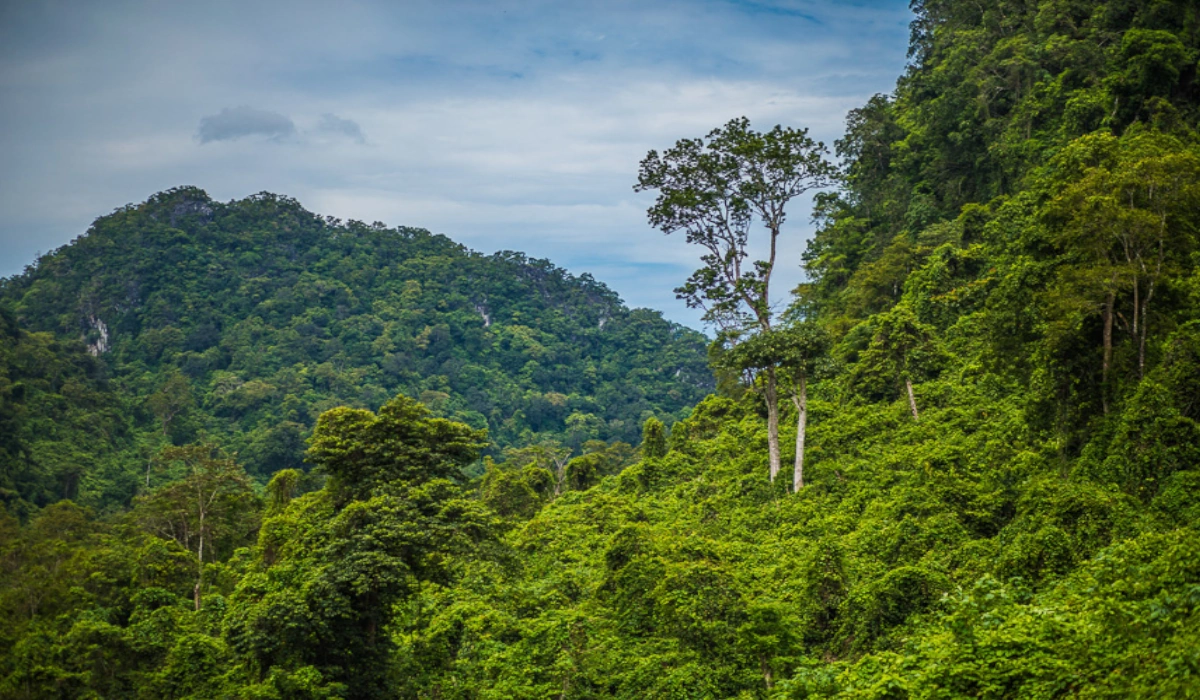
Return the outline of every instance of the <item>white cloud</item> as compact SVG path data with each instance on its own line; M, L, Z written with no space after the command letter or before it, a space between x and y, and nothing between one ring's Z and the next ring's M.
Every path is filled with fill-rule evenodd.
M814 137L830 143L840 134L845 113L874 93L888 90L904 64L907 0L859 3L801 1L774 7L704 0L612 3L356 2L333 8L321 2L213 3L204 13L142 0L116 0L103 6L71 0L54 12L35 3L16 8L0 34L0 275L20 272L34 250L48 250L80 234L94 217L178 184L196 184L223 200L267 190L295 197L312 210L336 216L431 228L484 252L514 248L607 281L631 304L660 307L670 317L694 323L697 318L670 291L691 273L696 255L683 241L654 232L644 221L649 195L632 193L638 163L648 150L707 133L735 116L748 115L755 127L809 126ZM799 253L810 228L804 203L793 213L779 292L799 280Z

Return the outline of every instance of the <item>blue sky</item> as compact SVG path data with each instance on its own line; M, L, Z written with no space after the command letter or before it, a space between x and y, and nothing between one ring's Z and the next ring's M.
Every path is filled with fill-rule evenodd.
M746 115L759 130L778 124L805 128L828 145L841 134L846 112L878 92L889 92L904 66L910 16L906 0L819 1L557 2L201 2L32 0L0 3L0 274L17 274L37 256L82 234L94 218L173 186L197 185L221 201L267 191L290 195L318 214L428 228L483 252L519 250L605 281L630 305L657 308L673 319L699 328L698 317L671 293L694 269L699 255L680 238L664 236L646 225L644 212L654 195L631 191L641 157ZM782 248L778 291L803 279L798 260L810 231L808 201L795 203Z

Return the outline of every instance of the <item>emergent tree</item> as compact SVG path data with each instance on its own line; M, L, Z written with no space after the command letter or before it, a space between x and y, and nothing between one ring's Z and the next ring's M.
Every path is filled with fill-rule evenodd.
M803 471L806 431L808 415L808 384L828 350L830 340L827 333L810 320L783 328L757 334L720 355L724 367L746 374L751 383L770 373L785 380L797 411L796 439L793 478L793 490L798 492L804 486Z
M725 331L770 332L774 315L770 295L770 283L777 259L777 241L786 220L786 207L792 199L813 188L826 187L834 181L835 169L825 160L826 147L808 137L807 130L777 126L767 133L754 132L745 117L733 120L702 139L683 139L662 154L651 150L641 163L636 191L658 190L658 198L648 210L648 223L668 234L684 231L688 242L704 247L703 264L676 292L690 307L704 310L704 320ZM778 390L774 368L767 368L763 391L768 413L768 430L771 480L780 470ZM757 222L767 229L768 259L749 261L750 231Z

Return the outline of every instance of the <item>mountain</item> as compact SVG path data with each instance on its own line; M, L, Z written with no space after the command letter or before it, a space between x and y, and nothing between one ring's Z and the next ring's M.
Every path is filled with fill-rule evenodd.
M136 476L127 472L133 433L125 399L111 387L104 364L89 353L81 340L59 339L49 333L30 333L19 326L12 314L0 306L0 498L13 512L26 517L32 508L75 496L84 482L109 484L118 494L136 489Z
M484 463L482 479L462 478L485 439L452 396L424 395L442 416L401 395L364 408L333 407L317 418L307 456L325 480L281 469L261 493L248 488L234 461L193 445L164 452L178 481L160 481L132 506L99 516L64 500L19 518L0 516L0 649L0 697L593 699L692 698L706 699L1193 698L1200 696L1200 8L1192 1L920 0L916 9L911 64L894 91L849 114L840 189L817 197L819 230L806 255L808 275L784 317L829 346L793 385L784 330L768 330L748 374L778 365L777 386L798 401L780 401L785 462L807 411L804 486L770 478L763 378L722 375L718 388L665 430L648 420L640 456L622 469L619 444L569 459L551 444L520 445ZM168 437L188 434L162 417L225 372L204 363L255 345L252 333L230 345L192 341L197 325L172 344L169 365L140 391ZM112 311L72 310L68 334L118 358L124 333ZM127 369L107 381L82 364L73 376L98 393L141 376ZM178 225L217 206L188 194ZM233 421L207 402L195 404L192 420ZM81 395L39 378L46 403ZM211 494L204 519L193 505L193 492ZM486 327L468 294L463 314ZM30 351L56 341L31 332ZM24 364L21 377L53 376ZM17 311L33 324L32 300ZM82 359L65 341L61 357ZM37 281L20 293L34 301Z
M805 486L798 493L768 482L766 414L754 392L709 397L672 429L667 454L646 459L594 488L555 500L507 538L514 556L473 559L455 586L429 587L397 617L399 697L744 698L1200 698L1200 226L1200 7L1195 2L918 0L909 68L891 95L879 95L851 113L837 149L844 161L842 188L817 196L819 229L805 256L810 283L799 288L792 313L828 333L833 347L809 386ZM783 426L796 425L796 413L785 402ZM782 443L791 446L796 430L785 426Z
M305 438L319 413L338 404L373 408L400 392L418 398L439 414L488 430L495 449L554 438L577 450L588 440L638 442L641 424L651 415L673 423L713 386L704 355L705 337L645 309L627 310L615 293L589 275L573 276L547 262L508 251L484 256L428 231L319 218L287 198L265 193L229 203L215 202L197 188L175 188L97 219L88 232L1 284L0 299L28 332L53 334L65 343L82 342L128 404L140 451L129 459L139 465L159 444L213 440L236 452L252 473L264 476L302 464ZM92 503L128 502L133 484L94 483L86 472L81 479L55 487L58 493Z

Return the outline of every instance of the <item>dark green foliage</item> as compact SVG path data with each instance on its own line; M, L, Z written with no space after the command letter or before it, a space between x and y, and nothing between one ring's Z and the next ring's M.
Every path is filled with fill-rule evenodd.
M93 376L105 376L131 408L123 413L150 455L165 441L178 446L206 438L238 453L250 473L265 481L276 470L303 467L304 441L322 411L340 405L371 409L399 392L421 401L438 415L488 430L498 448L555 438L577 450L589 439L637 443L641 424L652 414L672 423L711 387L701 335L665 320L655 311L626 309L612 291L586 274L575 277L547 262L508 251L484 256L424 230L321 219L288 198L264 194L229 203L214 202L199 188L172 189L98 219L86 235L40 259L23 274L0 282L0 297L14 312L2 323L9 336L14 317L29 329L88 344L99 359L75 363ZM78 485L97 471L80 460L77 476L57 475L18 489L24 499L39 502L68 495L96 505L128 501L145 461L139 456L128 459L102 494ZM3 360L27 366L36 341L28 340L23 355Z
M877 97L849 118L842 192L818 198L821 229L808 254L809 275L780 326L736 345L709 348L722 387L665 430L661 405L623 396L606 371L650 372L662 346L621 355L662 327L629 311L624 345L605 346L588 327L564 344L525 316L454 322L457 292L427 256L440 249L460 271L507 263L470 256L427 234L315 223L285 201L263 197L223 206L190 195L161 211L159 201L118 214L176 220L152 232L219 266L225 258L197 241L222 240L253 275L267 259L296 273L287 284L267 280L222 303L256 305L231 332L214 316L101 332L91 320L69 332L113 344L103 359L121 370L109 386L80 350L1 320L0 373L0 449L22 499L0 517L0 647L0 697L581 699L1200 698L1200 152L1197 72L1200 20L1195 3L1055 0L981 3L917 2L912 66L892 97ZM250 497L243 527L225 527L205 565L203 606L191 602L197 563L191 544L152 525L155 499L170 502L185 474L151 469L137 508L100 517L66 500L48 505L57 473L28 454L51 454L114 384L145 401L134 430L151 448L240 425L256 432L237 438L270 479L262 508ZM788 460L801 406L809 417L803 489L769 482L767 411L747 388L766 367L807 400L780 404L781 457ZM377 370L346 361L358 341L380 346L380 371L412 372L405 394L367 412ZM581 360L593 393L538 381L562 352ZM298 243L266 231L247 238L272 244L238 250L220 218L275 222ZM363 264L410 248L447 303L441 310L401 262ZM32 274L10 283L30 309L59 279ZM484 425L504 432L504 449L475 462ZM298 470L300 442L320 404L308 455L321 469ZM570 331L586 308L537 307ZM330 355L248 373L297 349ZM545 271L531 283L579 291L571 279ZM463 407L507 393L521 400L485 411ZM617 436L625 432L643 425L641 455ZM67 416L60 433L40 433L48 415ZM351 408L324 404L366 386ZM467 343L494 365L455 355ZM42 265L85 264L64 251ZM66 376L98 394L62 389ZM185 308L157 300L153 314ZM342 281L374 276L383 287ZM308 268L287 268L292 253Z
M413 593L420 581L446 581L453 556L468 551L472 543L489 537L489 516L452 481L464 463L475 459L482 435L465 425L430 417L424 406L400 396L382 407L377 414L340 408L322 414L311 441L310 458L331 477L324 489L278 505L277 515L263 523L255 558L231 597L223 631L246 679L255 687L295 683L298 674L317 691L353 698L391 697L388 669L394 644L391 634L393 607ZM277 476L273 488L278 493L286 488Z
M26 517L34 508L66 498L108 504L129 504L137 488L136 475L128 472L126 465L137 459L125 398L110 386L103 363L90 356L77 341L59 341L47 333L30 333L19 325L13 314L0 305L0 501L13 513Z

